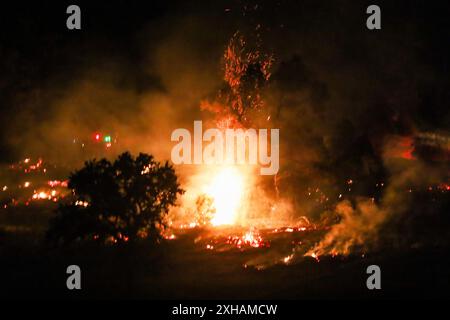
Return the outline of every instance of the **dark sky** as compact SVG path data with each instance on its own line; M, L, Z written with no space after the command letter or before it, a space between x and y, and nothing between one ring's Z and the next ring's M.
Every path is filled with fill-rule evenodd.
M275 55L272 97L283 96L283 103L294 110L305 95L310 103L315 122L319 128L325 124L338 132L349 122L353 127L346 132L373 134L419 130L449 130L449 56L450 6L447 1L236 1L129 1L25 1L3 4L0 13L0 136L1 160L8 161L24 155L22 148L33 148L30 136L46 141L49 126L67 119L71 123L77 120L91 129L101 125L101 118L88 123L74 111L60 113L80 97L90 95L85 83L93 86L92 96L100 95L98 87L108 86L105 95L92 102L98 112L103 112L127 127L115 128L133 134L136 127L129 116L124 117L122 105L116 105L116 99L124 101L129 114L141 117L140 101L147 96L167 99L167 108L178 110L178 101L185 101L187 108L196 108L199 101L220 86L221 70L220 59L230 37L238 30L245 35L251 35L259 24L264 48ZM365 8L372 3L378 4L382 11L382 31L368 31L365 26ZM70 31L66 29L66 6L77 3L82 9L82 30ZM307 133L305 140L331 134L326 129ZM45 150L57 140L39 144ZM116 98L109 89L120 91ZM297 128L290 127L289 132L298 132ZM298 120L303 129L308 124ZM64 135L64 129L57 134Z

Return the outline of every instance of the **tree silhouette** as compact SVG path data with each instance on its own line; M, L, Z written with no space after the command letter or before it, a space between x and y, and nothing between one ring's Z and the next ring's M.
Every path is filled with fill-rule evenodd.
M172 166L167 163L163 165L154 160L153 156L141 153L135 159L127 152L122 154L112 163L105 159L88 161L83 168L70 175L68 186L73 192L69 200L58 208L57 214L50 222L50 227L47 233L47 239L54 243L67 244L76 240L97 240L103 243L110 241L115 242L132 242L142 238L149 238L154 241L159 241L161 237L161 232L166 226L165 218L170 207L174 205L178 195L184 192L179 186L178 179Z

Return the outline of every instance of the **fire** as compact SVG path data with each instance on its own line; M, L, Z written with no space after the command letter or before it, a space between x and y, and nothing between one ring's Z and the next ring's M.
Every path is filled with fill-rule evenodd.
M239 171L237 167L227 167L220 170L212 179L210 184L206 186L205 193L214 200L215 214L211 221L214 226L235 224L237 222L239 210L241 207L246 182L243 173Z
M229 242L227 243L234 244L239 248L243 245L247 245L256 248L267 246L269 245L263 241L263 239L257 230L251 230L247 232L241 237L229 237L228 241Z

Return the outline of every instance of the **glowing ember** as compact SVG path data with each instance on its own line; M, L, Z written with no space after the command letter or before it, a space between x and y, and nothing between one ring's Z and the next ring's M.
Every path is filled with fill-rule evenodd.
M81 206L86 207L90 204L88 202L84 201L77 200L75 203L76 206Z
M317 262L321 261L319 259L319 256L314 252L309 255L316 260Z
M61 186L59 187L67 188L68 184L68 181L67 180L63 181L57 180L51 180L47 182L50 187L56 187Z
M264 241L261 235L255 230L250 230L240 237L236 236L232 236L228 237L227 243L236 246L237 248L241 248L244 246L249 246L255 248L265 247L269 246L269 243Z
M51 194L48 193L44 191L39 191L41 192L34 193L32 197L34 199L50 199L52 198Z
M294 254L291 254L287 256L282 259L282 262L285 264L289 264L292 260L294 256Z

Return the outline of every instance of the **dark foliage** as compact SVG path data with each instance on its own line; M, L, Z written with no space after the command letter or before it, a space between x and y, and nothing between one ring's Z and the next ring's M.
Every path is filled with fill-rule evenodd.
M58 208L57 214L50 222L50 227L47 233L47 239L53 243L67 244L76 240L96 240L101 243L110 242L133 242L139 239L147 238L157 242L161 237L161 232L166 226L165 218L171 206L175 204L178 195L184 192L179 186L177 177L172 166L167 163L163 165L156 161L151 155L141 154L134 159L129 153L123 153L113 163L105 159L88 161L83 168L71 174L68 185L73 191L73 195L69 201Z

